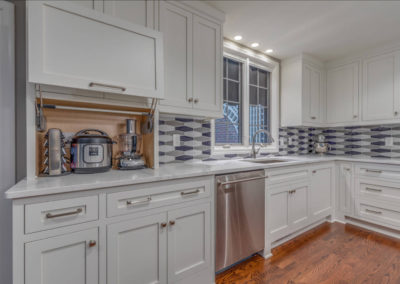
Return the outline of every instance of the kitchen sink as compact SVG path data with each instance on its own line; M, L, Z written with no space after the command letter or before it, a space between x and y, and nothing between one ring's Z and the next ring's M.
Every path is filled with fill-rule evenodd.
M248 159L240 160L244 162L260 163L264 164L277 163L289 162L292 160L282 159L272 159L268 158L270 159Z

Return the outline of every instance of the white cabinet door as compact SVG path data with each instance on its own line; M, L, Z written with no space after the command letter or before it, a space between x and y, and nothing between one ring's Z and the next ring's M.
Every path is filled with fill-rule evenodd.
M290 233L289 220L289 193L287 188L277 187L271 189L267 191L268 196L267 207L267 220L268 233L272 242Z
M192 276L203 269L210 268L211 262L211 233L210 204L208 203L198 205L184 208L168 212L169 227L168 240L168 283L175 283L185 278Z
M95 228L86 230L31 242L25 244L25 284L46 284L50 283L65 284L98 284L98 269L99 265L98 252L98 229Z
M346 215L352 215L353 209L353 185L352 164L339 164L339 178L338 195L337 193L338 199L338 205L337 207L340 212Z
M213 111L221 111L222 115L222 93L221 89L222 77L222 48L221 27L220 25L195 15L193 17L193 96L194 108L202 110Z
M311 176L310 193L310 201L311 217L314 219L319 219L327 216L331 214L332 210L332 195L333 191L332 182L332 169L331 165L326 167L316 168L312 170Z
M123 284L138 283L167 283L167 232L166 213L155 215L134 220L109 225L107 229L107 283Z
M327 123L341 123L359 121L358 111L359 113L359 63L352 63L347 65L341 66L327 71L327 106L326 110L327 114Z
M132 23L151 28L155 28L155 2L151 0L137 0L133 1L119 0L104 0L104 13L127 21Z
M28 82L89 90L93 90L146 97L163 98L163 56L162 33L123 21L114 18L88 9L83 9L74 4L55 1L27 1L28 23Z
M309 219L309 187L307 183L302 183L304 184L299 184L295 186L292 186L289 192L289 221L290 231L292 232L302 228L308 225Z
M322 72L319 70L304 63L303 68L303 120L307 122L322 122Z
M389 120L400 116L400 58L399 53L389 53L391 54L382 55L370 58L364 61L363 72L363 110L362 117L364 121L377 120Z
M193 104L192 93L192 14L174 5L164 1L160 1L160 30L164 36L164 50L165 90L165 100L161 100L161 104L171 106L183 108L192 108Z

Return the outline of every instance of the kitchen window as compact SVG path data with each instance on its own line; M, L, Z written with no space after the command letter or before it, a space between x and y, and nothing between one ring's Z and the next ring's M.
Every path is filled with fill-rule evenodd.
M227 49L226 43L224 43L225 50L223 64L223 118L214 120L213 126L214 142L213 152L234 153L245 153L250 151L253 136L255 132L261 129L268 130L276 141L273 144L263 148L262 152L278 152L279 118L278 88L279 72L279 63L268 59L266 56L257 54L253 52L253 56L249 56L249 52L243 53L243 47L240 51ZM267 134L261 133L255 137L256 144L267 143Z

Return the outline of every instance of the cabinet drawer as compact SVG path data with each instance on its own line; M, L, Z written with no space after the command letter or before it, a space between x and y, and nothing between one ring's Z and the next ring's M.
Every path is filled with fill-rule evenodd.
M87 196L89 197L84 197L69 199L52 201L41 203L29 204L25 205L25 234L61 227L86 222L96 220L98 219L98 196Z
M364 220L376 223L380 225L387 225L396 227L400 229L400 207L398 206L387 205L379 202L361 201L358 205L358 215Z
M141 187L127 191L113 193L107 194L107 217L110 217L127 214L143 210L149 209L181 202L195 200L208 197L210 196L211 186L210 179L195 179L192 180L176 181L155 185L145 185Z
M309 178L309 171L308 169L303 167L304 168L297 168L280 170L268 171L267 169L266 174L267 176L266 183L271 185L272 184L291 182L297 182L301 180L305 180Z
M400 183L392 183L381 181L383 182L375 181L374 182L367 180L359 180L358 193L360 199L365 199L378 200L392 202L400 202Z
M371 166L367 165L365 166L357 166L356 173L358 176L362 177L366 177L377 178L393 180L393 179L400 180L400 167L398 166L377 166L373 165Z

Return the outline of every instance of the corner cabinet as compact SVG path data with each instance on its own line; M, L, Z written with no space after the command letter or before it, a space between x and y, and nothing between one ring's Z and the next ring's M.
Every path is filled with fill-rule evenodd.
M104 14L95 10L91 10L70 2L62 1L28 1L27 5L28 65L28 81L32 83L51 85L88 90L92 90L144 97L163 98L163 89L164 85L163 76L163 40L160 32ZM116 8L109 3L105 4L106 12L113 14L121 12L122 6L116 13Z
M297 57L285 60L282 64L282 77L281 100L281 124L283 127L294 126L321 126L325 121L325 80L325 74L322 63L315 59L309 56L302 55Z
M222 21L211 17L206 14L200 14L195 10L190 7L175 1L160 1L160 9L159 30L164 34L165 80L165 100L161 101L161 111L163 112L214 117L222 117ZM209 6L208 9L214 9Z

